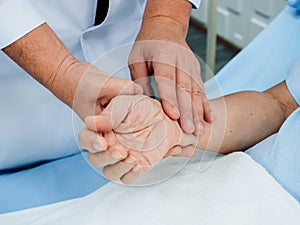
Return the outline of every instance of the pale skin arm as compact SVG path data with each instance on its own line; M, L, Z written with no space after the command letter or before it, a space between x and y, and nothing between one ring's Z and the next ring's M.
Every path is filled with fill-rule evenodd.
M228 153L239 150L244 150L248 148L274 133L277 132L280 127L285 120L298 106L294 99L290 94L284 82L281 83L262 93L256 92L242 92L226 96L226 97L210 101L211 107L216 118L212 123L205 123L206 135L198 140L197 147L201 149L205 149L222 153ZM90 117L86 119L87 126L90 130L86 129L81 133L80 141L83 146L90 151L90 159L93 165L100 167L104 166L104 174L108 179L113 180L120 178L123 183L132 183L147 170L143 169L136 169L138 164L137 156L133 157L129 154L130 150L126 152L118 151L118 149L113 149L113 151L98 151L92 146L100 142L107 147L112 147L110 140L100 139L98 134L93 131L101 129L106 132L113 128L109 123L111 117L105 117L101 116ZM174 143L168 146L170 148L177 144L183 145L194 144L195 136L187 135L183 135L180 140L174 140L177 136L172 133L169 137ZM194 153L189 151L177 152L178 148L173 148L174 151L169 152L160 158L171 155L176 156L187 156L191 157ZM172 132L177 129L172 128ZM149 118L152 115L147 114ZM115 105L116 109L119 106Z
M137 94L142 93L142 88L130 81L121 79L111 78L101 71L88 63L78 61L70 52L49 26L45 23L35 29L26 35L2 50L12 59L35 79L52 92L58 98L76 111L82 119L89 115L99 114L103 106L108 103L110 99L120 94Z

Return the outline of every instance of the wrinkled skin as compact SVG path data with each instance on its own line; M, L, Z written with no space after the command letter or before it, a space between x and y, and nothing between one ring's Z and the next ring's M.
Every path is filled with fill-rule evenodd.
M138 177L150 169L162 160L173 149L179 145L181 146L196 145L196 138L192 135L184 134L179 126L177 121L172 120L165 114L159 101L150 98L142 95L134 96L119 96L114 98L99 116L93 117L93 120L87 119L86 121L88 129L82 132L81 138L81 143L86 149L90 149L85 138L85 133L102 129L105 130L102 134L105 141L106 152L113 152L122 156L123 161L119 162L120 158L104 168L104 174L108 179L113 180L120 178L125 183L132 183ZM100 167L107 164L105 157L103 157L103 151L101 152L91 152L89 156L90 162L96 167ZM187 156L193 156L194 152L192 149Z
M161 160L172 147L180 144L182 132L176 121L170 119L163 111L161 105L158 101L142 96L135 96L128 98L128 96L123 97L121 96L114 99L110 105L108 110L112 110L113 131L104 134L104 138L106 139L110 146L117 145L123 145L137 161L138 166L146 167L155 165ZM120 122L121 118L125 119Z

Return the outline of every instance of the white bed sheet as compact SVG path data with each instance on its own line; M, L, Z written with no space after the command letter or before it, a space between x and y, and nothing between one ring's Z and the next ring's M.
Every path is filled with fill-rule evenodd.
M0 216L0 224L10 225L15 224L50 225L99 225L136 225L153 225L157 224L168 225L235 225L280 225L284 224L295 225L300 225L300 206L263 168L247 155L243 153L235 153L212 161L203 162L210 166L205 172L198 172L200 154L194 159L179 173L167 181L156 185L140 188L126 187L111 183L99 189L95 192L85 197L76 200Z

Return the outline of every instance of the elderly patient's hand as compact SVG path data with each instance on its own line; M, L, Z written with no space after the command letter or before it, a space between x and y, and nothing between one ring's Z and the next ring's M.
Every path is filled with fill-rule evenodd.
M158 163L172 150L176 149L177 146L190 146L195 145L196 139L193 135L188 135L184 134L179 126L177 121L171 120L164 112L159 101L150 98L142 95L134 96L121 96L115 97L100 115L86 118L86 122L87 128L80 134L80 141L83 147L90 151L89 158L90 162L96 167L100 167L104 166L104 174L108 179L113 180L120 178L123 183L132 183L141 175ZM195 148L191 148L190 151L185 153L186 156L192 156ZM103 132L103 137L97 134Z

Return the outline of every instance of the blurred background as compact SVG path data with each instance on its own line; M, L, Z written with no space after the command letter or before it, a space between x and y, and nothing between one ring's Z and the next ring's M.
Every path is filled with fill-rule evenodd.
M261 32L283 9L286 5L286 0L202 0L200 8L192 10L189 30L187 40L192 50L206 62L215 73L216 73L228 62L243 48Z

